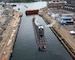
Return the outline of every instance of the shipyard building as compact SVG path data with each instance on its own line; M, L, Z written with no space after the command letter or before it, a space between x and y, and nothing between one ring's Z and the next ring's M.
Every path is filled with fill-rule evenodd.
M66 0L68 4L70 4L75 5L75 0Z

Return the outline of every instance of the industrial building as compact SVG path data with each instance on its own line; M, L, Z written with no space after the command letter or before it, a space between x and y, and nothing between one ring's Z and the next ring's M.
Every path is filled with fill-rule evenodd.
M52 0L47 2L47 6L50 8L60 8L66 4L67 2L63 0Z
M63 9L70 11L75 12L75 0L66 0L67 2L67 4L63 6L62 10Z

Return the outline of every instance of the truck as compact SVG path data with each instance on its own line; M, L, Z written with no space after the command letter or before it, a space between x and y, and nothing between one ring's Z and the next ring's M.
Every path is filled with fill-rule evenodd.
M62 17L60 18L60 22L62 25L66 24L64 25L69 24L74 24L73 19L72 17Z

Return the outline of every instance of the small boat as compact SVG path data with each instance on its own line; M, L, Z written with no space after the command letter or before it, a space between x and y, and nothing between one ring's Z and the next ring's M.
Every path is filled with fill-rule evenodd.
M28 8L25 4L24 7Z
M17 6L14 4L10 6L15 7Z

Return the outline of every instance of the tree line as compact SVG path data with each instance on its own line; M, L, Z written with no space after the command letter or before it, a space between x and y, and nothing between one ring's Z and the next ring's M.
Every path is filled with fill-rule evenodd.
M36 0L9 0L9 2L34 2L38 0ZM51 1L49 0L41 0L44 1Z
M9 0L9 2L34 2L34 0Z

